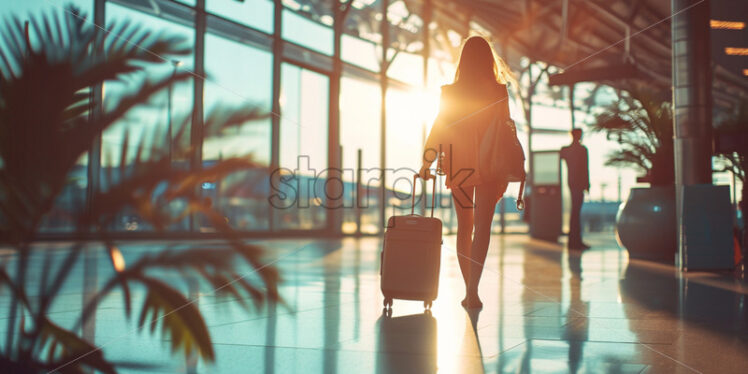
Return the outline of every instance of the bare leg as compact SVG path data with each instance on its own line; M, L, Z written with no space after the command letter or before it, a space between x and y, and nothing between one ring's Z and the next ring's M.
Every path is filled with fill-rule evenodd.
M491 226L495 210L496 204L506 188L506 184L488 183L476 187L475 197L474 220L475 233L470 252L470 277L467 287L468 303L470 307L481 307L482 304L478 295L478 288L488 249L491 232Z
M455 208L458 223L457 238L457 258L466 288L469 280L470 262L470 251L472 244L473 218L473 197L474 187L466 187L461 191L456 188L452 193L453 201Z

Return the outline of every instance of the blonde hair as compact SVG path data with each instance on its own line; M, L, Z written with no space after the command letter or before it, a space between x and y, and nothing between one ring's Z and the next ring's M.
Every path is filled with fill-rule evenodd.
M461 79L474 80L479 80L486 79L489 69L488 64L491 64L490 70L495 81L502 84L510 84L513 89L518 89L519 85L511 70L502 58L497 55L487 38L479 35L475 35L465 39L463 42L455 74L454 83L461 81Z

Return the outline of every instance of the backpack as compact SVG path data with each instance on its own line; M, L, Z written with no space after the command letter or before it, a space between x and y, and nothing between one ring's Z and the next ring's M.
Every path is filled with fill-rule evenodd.
M526 174L524 167L525 155L516 133L516 126L510 115L507 98L495 103L494 116L481 141L479 152L479 172L483 181L491 181L521 182L517 202L517 210L523 210L525 205L523 197Z

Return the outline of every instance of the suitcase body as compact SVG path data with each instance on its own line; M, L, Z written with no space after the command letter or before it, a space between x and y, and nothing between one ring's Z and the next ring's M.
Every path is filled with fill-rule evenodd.
M391 306L393 299L418 300L423 301L425 307L429 308L438 295L442 237L442 222L437 218L433 218L433 194L432 196L432 217L426 217L413 214L402 216L394 216L389 218L381 254L381 265L380 269L381 281L380 285L384 298L385 307Z

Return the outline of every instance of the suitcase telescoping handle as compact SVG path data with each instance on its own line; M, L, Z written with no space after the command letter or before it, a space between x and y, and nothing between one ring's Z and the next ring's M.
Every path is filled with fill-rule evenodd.
M431 213L431 217L435 216L434 215L435 198L436 184L437 183L435 175L430 175L426 180L427 183L429 179L433 179L432 196ZM415 174L413 180L412 200L411 215L414 215L415 203L415 197L416 183L418 178L420 177L419 174ZM424 194L425 196L425 189Z

